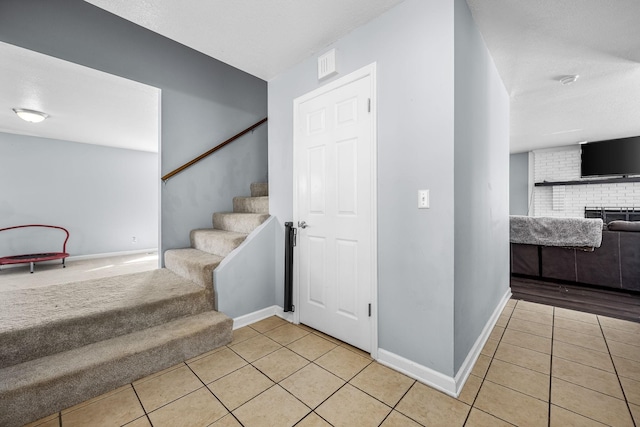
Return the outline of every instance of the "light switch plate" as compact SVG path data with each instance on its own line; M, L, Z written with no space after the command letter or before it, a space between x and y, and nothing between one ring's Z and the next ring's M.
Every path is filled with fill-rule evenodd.
M429 195L429 191L430 190L427 189L423 190L418 190L418 208L421 209L428 209L430 206Z

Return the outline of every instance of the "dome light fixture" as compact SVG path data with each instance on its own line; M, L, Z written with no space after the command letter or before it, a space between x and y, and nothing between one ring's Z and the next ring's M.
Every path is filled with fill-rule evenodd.
M14 108L12 109L21 119L31 123L38 123L44 120L50 116L45 113L34 110L19 108Z
M559 78L560 83L565 86L568 85L570 85L576 82L579 77L579 75L567 75Z

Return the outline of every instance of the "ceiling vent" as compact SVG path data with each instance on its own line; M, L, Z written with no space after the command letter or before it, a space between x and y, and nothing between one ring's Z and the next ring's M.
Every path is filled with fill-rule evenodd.
M318 79L320 80L337 74L336 61L336 50L332 49L319 57L318 60Z

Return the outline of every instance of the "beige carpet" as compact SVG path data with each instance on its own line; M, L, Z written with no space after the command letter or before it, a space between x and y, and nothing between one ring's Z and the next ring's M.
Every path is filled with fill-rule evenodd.
M31 360L158 325L186 316L196 314L213 309L213 304L204 288L166 269L159 269L150 271L99 279L3 292L0 299L0 340L3 344L0 348L0 368Z
M62 268L61 261L41 263L36 263L34 273L30 275L28 263L14 266L2 266L0 270L0 292L27 288L31 288L108 277L158 269L158 253L154 252L86 259L67 259L66 268Z
M46 286L26 287L0 293L0 421L0 426L16 427L45 415L65 408L228 343L231 339L232 320L223 314L212 310L211 292L165 268L136 273Z
M174 299L187 293L202 292L203 288L165 269L159 269L151 271L83 281L7 291L0 293L0 334L6 331L33 327L72 318L84 317L111 310L144 306L159 300Z

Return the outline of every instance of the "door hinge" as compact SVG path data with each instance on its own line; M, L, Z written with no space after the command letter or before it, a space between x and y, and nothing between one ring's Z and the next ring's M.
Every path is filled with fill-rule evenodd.
M369 98L368 101L368 111L370 114L371 110L371 98Z
M372 306L371 308L371 303L369 303L368 306L368 316L371 317L371 312Z

